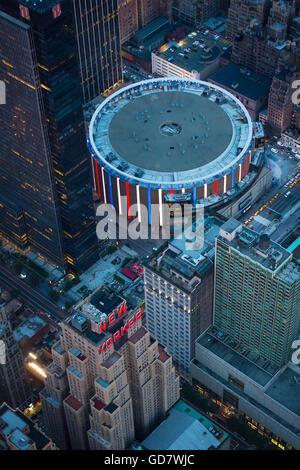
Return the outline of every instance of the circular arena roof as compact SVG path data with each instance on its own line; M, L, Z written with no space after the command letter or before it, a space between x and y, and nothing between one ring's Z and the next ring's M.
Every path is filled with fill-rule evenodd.
M89 134L90 148L93 155L105 168L115 176L132 183L163 187L190 186L196 184L203 184L211 179L217 179L230 172L242 161L252 142L252 121L245 107L230 93L208 82L164 78L143 81L124 88L108 98L98 107L91 120Z

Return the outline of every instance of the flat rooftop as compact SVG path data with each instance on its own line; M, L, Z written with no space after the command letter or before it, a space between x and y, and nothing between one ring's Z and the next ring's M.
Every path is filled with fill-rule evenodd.
M110 140L113 148L125 160L137 166L156 171L169 172L171 167L175 171L187 171L207 164L214 160L226 150L230 144L233 136L233 127L230 119L224 110L217 104L204 97L179 91L164 93L157 92L150 95L144 95L132 101L123 107L113 118L109 130ZM188 158L183 156L183 151L188 152ZM205 117L200 116L201 111ZM149 154L149 145L151 149Z
M4 403L0 408L0 433L7 437L11 435L11 442L22 451L29 447L29 441L36 443L37 450L41 450L51 441L40 430L36 428L34 423L25 415L20 410L12 410Z
M151 450L207 450L213 448L217 449L229 436L228 433L224 432L221 428L181 399L175 406L171 408L166 419L142 442L143 448Z
M122 356L118 353L117 352L113 352L109 358L105 361L102 363L102 367L104 367L108 369L114 365Z
M147 41L155 36L160 33L165 31L168 27L170 25L168 19L167 19L163 17L158 17L152 21L147 25L136 33L134 35L132 38L133 41L139 44L143 43Z
M16 429L9 435L9 440L14 446L20 450L26 450L32 446L33 445L33 441L25 434L18 429Z
M222 69L209 78L209 81L225 87L234 93L237 93L255 101L268 94L271 86L271 79L265 77L265 76L255 73L237 65L232 63L231 63Z
M167 353L162 345L158 345L159 356L159 360L164 363L171 357L167 354Z
M287 367L277 378L266 391L266 394L287 408L298 416L300 416L300 373Z
M134 333L128 340L129 341L134 344L135 344L147 334L147 330L143 327L142 327Z
M64 401L72 408L76 411L77 411L83 406L82 403L73 396L71 395L69 395Z
M21 342L31 338L40 331L43 327L47 325L47 323L42 319L38 316L33 316L35 317L31 317L16 329L14 331L14 336L16 340L16 341Z
M207 332L198 338L197 343L234 367L254 381L258 383L263 387L269 382L277 371L277 370L270 365L267 361L251 352L247 349L242 347L238 343L222 333L218 331L215 327L211 327Z

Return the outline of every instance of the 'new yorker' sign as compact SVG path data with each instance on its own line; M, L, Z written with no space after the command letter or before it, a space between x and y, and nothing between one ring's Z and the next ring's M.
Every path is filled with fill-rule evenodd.
M108 349L112 346L113 342L115 342L119 339L135 325L138 321L138 320L142 318L142 311L140 311L134 314L133 314L131 318L117 331L113 334L111 338L110 338L99 347L99 351L101 354L104 352L105 348ZM108 317L99 327L100 334L107 329L107 328L115 323L117 319L121 317L127 310L127 301L123 305L110 315Z

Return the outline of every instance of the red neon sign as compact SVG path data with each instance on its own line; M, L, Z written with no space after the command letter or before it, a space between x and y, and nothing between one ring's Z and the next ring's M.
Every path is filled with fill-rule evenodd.
M52 10L52 14L54 19L59 18L57 17L61 16L62 12L60 3L56 4L58 5L53 6Z
M20 4L19 3L20 14L23 18L28 20L30 19L30 15L29 10L28 8Z
M142 311L140 311L135 314L133 314L131 318L117 331L106 341L99 347L99 351L102 355L106 347L106 350L110 348L114 342L115 342L119 339L133 327L138 321L138 320L142 318ZM121 317L123 312L124 314L127 309L127 303L123 304L117 311L112 313L108 318L108 320L106 320L100 325L99 330L101 334L107 327L113 324L117 320L116 316Z

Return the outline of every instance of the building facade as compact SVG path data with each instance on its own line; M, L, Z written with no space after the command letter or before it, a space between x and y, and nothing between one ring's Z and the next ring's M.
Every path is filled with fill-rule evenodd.
M228 17L226 25L226 34L229 39L234 39L237 34L245 31L251 20L255 19L259 24L263 25L266 21L269 10L271 4L271 0L250 0L246 2L242 0L231 0L230 5L228 12Z
M58 266L79 271L83 270L97 260L98 253L91 185L91 173L86 144L75 36L73 29L72 4L67 0L54 7L50 0L38 6L35 2L19 2L2 0L0 6L3 10L0 17L1 33L1 73L7 88L7 106L1 106L0 117L2 141L0 155L2 169L0 181L1 205L1 234L22 250L31 247Z
M215 264L214 313L213 325L209 328L196 340L194 357L191 362L191 373L193 384L201 394L211 399L219 405L226 416L235 416L281 449L300 449L299 427L300 423L299 396L300 373L299 368L293 359L293 342L298 336L300 321L299 299L300 291L300 271L291 253L273 241L265 234L261 235L243 226L237 220L230 218L220 229L220 233L216 240Z
M233 63L231 63L216 73L209 78L209 82L216 84L224 88L238 98L245 106L254 122L258 120L259 115L259 111L267 105L269 92L271 85L271 79L257 73L251 72L246 68L242 68Z
M138 23L138 4L137 0L119 0L119 13L120 31L120 35L121 45L127 41L137 32L139 28Z
M241 344L273 366L278 368L286 364L290 359L292 352L292 344L297 338L300 322L300 273L299 268L292 260L291 254L264 234L260 236L255 232L245 227L234 219L230 219L220 228L220 234L216 240L215 273L214 325L225 335L229 335L233 340Z
M0 407L0 438L6 443L7 449L12 450L27 451L56 450L56 447L53 443L39 428L39 427L18 409L13 409L4 402Z
M122 69L121 46L119 20L119 4L118 0L73 0L74 25L77 42L81 83L84 103L88 103L99 95L110 90L122 81Z
M173 5L173 10L174 20L182 22L188 24L192 26L198 26L200 25L212 17L216 16L220 11L224 9L224 2L217 0L174 0Z
M158 252L145 264L144 271L145 293L146 312L147 326L152 336L165 346L172 356L178 370L182 375L189 377L190 360L194 355L195 339L212 324L213 298L213 253L214 237L218 233L220 222L216 219L208 219L205 224L204 230L205 236L205 244L198 250L190 250L185 247L185 239L169 241L163 249ZM191 237L188 231L184 237ZM195 226L192 230L198 230Z
M282 71L274 76L273 79L268 101L268 126L274 133L280 135L291 126L294 108L294 104L292 98L293 91L292 84L296 78L295 74Z

